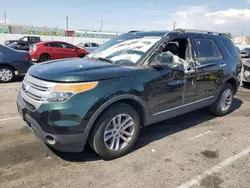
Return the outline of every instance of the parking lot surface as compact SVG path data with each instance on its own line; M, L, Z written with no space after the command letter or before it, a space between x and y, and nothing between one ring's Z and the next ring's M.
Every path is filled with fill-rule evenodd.
M18 115L16 107L16 100L20 81L15 83L5 84L0 84L0 187L7 188L13 187L24 188L58 187L62 188L71 187L77 188L87 187L104 188L143 187L147 188L160 187L170 188L175 187L183 188L194 187L217 188L249 188L250 182L250 95L250 89L241 87L234 100L232 112L227 116L218 118L211 115L204 109L200 110L147 127L141 130L140 138L134 150L129 154L121 158L111 161L104 161L87 147L83 153L65 153L53 151L35 137L30 131Z

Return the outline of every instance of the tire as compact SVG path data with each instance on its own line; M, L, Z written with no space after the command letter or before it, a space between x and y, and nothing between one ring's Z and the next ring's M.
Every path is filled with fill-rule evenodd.
M39 61L42 62L49 61L50 59L50 55L48 54L42 54L40 57Z
M13 81L15 77L14 70L13 68L6 66L0 66L0 83L7 83Z
M89 144L93 150L105 160L111 160L122 156L128 153L132 148L135 144L138 138L140 130L140 122L139 117L136 111L130 105L119 103L112 106L100 116L92 129L88 140ZM129 132L132 134L129 136L124 134L121 129L111 129L114 131L107 130L116 127L110 122L115 119L116 124L119 117L121 117L120 121L121 123L120 125L128 120L123 127L125 132ZM123 139L124 137L128 139L126 143ZM105 142L104 138L109 138L107 137L111 137ZM130 127L126 128L126 125L131 125ZM105 135L105 131L110 132ZM110 135L118 135L116 137ZM117 142L118 138L119 140L118 145Z
M83 58L87 55L85 54L81 54L80 53L79 58Z
M250 82L248 82L242 81L243 86L250 87Z
M223 116L227 114L231 111L233 99L234 97L234 92L233 88L231 84L226 83L221 91L221 92L215 103L211 105L209 109L211 113L212 113L217 116ZM225 106L222 105L224 100L225 101L227 102L224 102Z

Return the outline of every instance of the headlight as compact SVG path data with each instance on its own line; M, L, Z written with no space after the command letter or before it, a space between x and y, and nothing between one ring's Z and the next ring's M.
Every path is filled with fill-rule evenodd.
M51 92L49 95L44 101L49 102L61 102L65 101L74 95L78 93L81 93L92 89L96 87L98 83L99 82L87 82L89 83L73 84L58 84L53 87Z

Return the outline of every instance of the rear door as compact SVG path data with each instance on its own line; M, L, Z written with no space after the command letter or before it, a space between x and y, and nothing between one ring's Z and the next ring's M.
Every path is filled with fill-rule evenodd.
M222 54L219 49L214 39L210 38L194 38L194 43L195 47L197 68L196 72L195 101L211 99L217 95L219 86L223 80L224 72L224 68L226 65L224 63Z
M61 45L64 52L64 58L68 58L77 57L79 56L78 51L77 52L76 47L70 44L62 42Z

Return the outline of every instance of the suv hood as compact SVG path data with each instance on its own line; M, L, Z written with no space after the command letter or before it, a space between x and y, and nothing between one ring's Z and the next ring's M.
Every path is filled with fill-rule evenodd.
M84 58L83 59L79 58L74 58L70 59L66 59L51 61L43 63L38 64L33 66L29 69L29 74L37 78L49 81L62 82L77 82L94 81L113 78L125 76L129 75L136 71L136 69L132 67L124 67L103 61Z
M6 40L5 43L6 45L16 42L20 41L18 40Z

